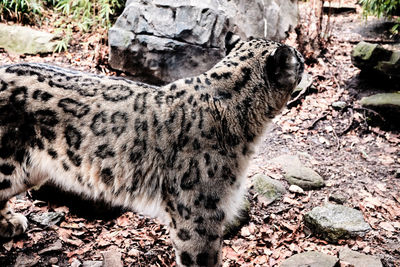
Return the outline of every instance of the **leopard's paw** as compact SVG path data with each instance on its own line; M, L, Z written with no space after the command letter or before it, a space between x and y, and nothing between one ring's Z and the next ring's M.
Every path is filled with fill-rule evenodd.
M7 216L3 217L0 218L0 237L5 238L11 238L20 235L26 231L28 224L27 218L23 215L18 213L14 213L10 212L12 213L7 214Z

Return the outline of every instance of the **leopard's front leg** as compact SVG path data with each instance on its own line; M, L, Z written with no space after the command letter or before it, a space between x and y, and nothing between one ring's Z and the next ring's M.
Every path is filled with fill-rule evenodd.
M27 228L27 221L26 217L21 214L17 213L14 213L10 207L9 208L8 201L6 200L0 202L0 238L11 238L15 236L17 236L25 232Z
M173 219L170 225L170 235L176 254L176 261L179 266L222 266L222 257L221 253L222 243L223 226L221 218L221 214L217 214L216 212L210 212L207 214L194 210L190 211L187 207L182 206L178 206L179 211L177 213L181 213L182 216L179 215Z

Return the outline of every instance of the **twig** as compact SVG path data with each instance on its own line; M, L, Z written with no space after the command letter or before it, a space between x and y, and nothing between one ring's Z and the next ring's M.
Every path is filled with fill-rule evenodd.
M326 118L328 114L329 113L325 112L323 114L316 119L315 119L311 125L306 128L309 129L309 130L314 128L317 122Z
M354 120L354 113L352 108L349 108L350 114L351 112L350 118L350 122L344 130L342 130L339 134L338 132L338 136L341 136L348 132L351 128L353 124Z
M332 124L331 124L334 136L337 142L337 150L340 150L341 145L339 136L337 134Z
M363 107L358 107L353 109L356 109L354 110L361 111L365 111L373 113L376 117L377 116L384 122L386 121L382 115L375 111L371 109Z

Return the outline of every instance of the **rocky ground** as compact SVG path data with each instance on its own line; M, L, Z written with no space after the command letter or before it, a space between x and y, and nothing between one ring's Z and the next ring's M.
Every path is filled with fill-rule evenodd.
M398 90L395 85L367 80L351 62L350 55L352 47L360 40L379 40L388 44L388 35L381 32L377 35L370 31L370 24L366 25L360 20L360 9L356 7L357 13L338 14L331 17L332 37L325 53L313 64L307 66L306 72L312 76L314 92L294 103L275 119L249 169L249 182L250 220L237 232L225 238L223 252L224 266L277 266L293 255L304 252L317 251L334 257L325 260L333 266L340 256L342 266L351 263L351 252L374 256L378 261L367 259L374 266L400 266L400 132L387 125L381 126L372 123L369 117L371 112L359 105L359 99L370 92ZM28 216L30 224L29 232L18 238L4 241L0 247L0 266L81 266L98 266L103 263L122 262L128 266L174 266L174 255L166 227L153 220L134 213L115 210L97 213L92 211L106 209L100 204L70 201L68 207L39 193L29 193L13 199L12 204L17 210ZM110 75L121 75L109 69L107 63L107 46L101 44L95 45L101 37L92 35L93 40L84 46L75 45L69 52L39 56L19 56L1 52L0 57L2 64L27 61L56 63L63 66ZM365 233L357 233L353 236L340 235L334 240L316 234L315 227L304 222L307 213L317 207L337 202L358 212L371 229ZM289 187L287 166L293 166L294 156L300 167L314 170L323 180L324 187L304 191L296 187ZM275 201L271 202L257 188L257 183L253 182L257 173L272 178L279 188ZM359 257L358 266L366 266ZM283 266L295 266L288 260ZM344 1L354 7L354 1ZM56 192L56 200L63 198ZM317 253L317 258L324 258Z

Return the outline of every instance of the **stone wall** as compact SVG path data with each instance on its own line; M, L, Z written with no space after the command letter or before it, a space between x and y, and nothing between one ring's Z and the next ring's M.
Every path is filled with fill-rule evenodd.
M225 37L228 31L234 32L243 38L255 37L280 40L286 37L286 32L297 23L297 2L290 0L202 0L128 0L124 11L115 24L109 31L110 55L110 65L115 69L127 72L140 80L154 84L164 84L180 78L197 75L210 68L225 55Z

